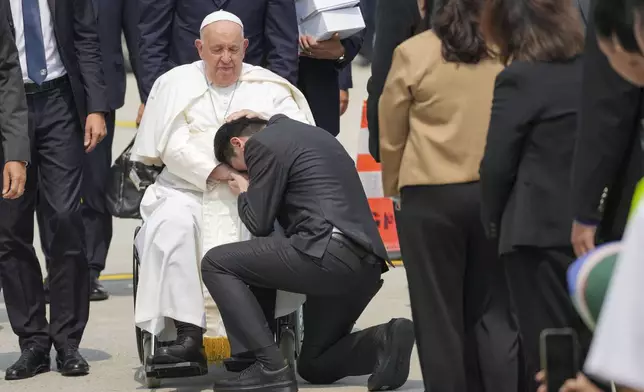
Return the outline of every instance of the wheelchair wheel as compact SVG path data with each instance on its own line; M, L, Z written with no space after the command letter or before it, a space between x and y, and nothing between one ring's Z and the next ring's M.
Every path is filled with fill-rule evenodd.
M286 328L281 331L280 338L279 347L282 354L286 359L291 367L295 367L296 357L296 341L295 334L293 330L289 328Z
M159 379L147 375L148 361L153 358L154 353L158 345L157 341L151 334L147 332L143 332L142 337L143 355L144 361L142 361L145 378L145 383L146 387L152 389L159 388L161 383Z
M133 289L134 309L136 306L136 301L137 291L139 279L139 271L140 263L139 259L138 252L135 246L133 244L133 263L132 267L133 275ZM135 326L135 334L136 338L137 350L139 358L141 364L144 364L144 347L143 331L139 328ZM136 237L140 227L136 228L134 237Z
M296 359L300 355L304 338L304 314L303 310L304 306L303 304L294 314L294 321L295 355Z

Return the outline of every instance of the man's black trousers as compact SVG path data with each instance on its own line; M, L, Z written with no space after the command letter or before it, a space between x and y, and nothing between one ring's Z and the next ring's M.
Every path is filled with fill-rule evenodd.
M113 233L113 216L107 211L106 200L106 182L112 162L112 149L115 127L115 111L110 111L106 116L107 135L96 147L93 151L85 155L84 160L81 210L85 229L85 237L90 274L90 278L98 278L105 268L107 256ZM50 264L50 251L46 245L50 243L51 232L48 226L43 223L44 217L51 208L45 198L38 201L36 213L38 221L43 254L48 268Z
M202 278L220 311L228 336L242 345L246 351L254 351L274 344L274 339L264 314L255 296L248 285L263 288L276 289L308 295L304 308L304 328L306 337L298 361L298 372L307 381L320 384L332 383L344 377L371 374L375 366L381 337L385 330L385 324L352 333L354 324L380 287L381 262L369 263L357 256L339 241L331 239L325 255L320 260L310 257L294 249L286 238L275 236L219 246L210 250L202 261Z
M14 200L0 200L0 272L7 311L13 331L18 336L21 349L29 347L49 351L52 342L57 349L74 348L80 343L89 315L89 279L80 202L84 154L84 133L80 123L69 83L66 77L42 84L39 91L26 91L29 110L29 128L32 144L32 161L28 167L25 193L21 198ZM43 198L52 207L43 218L43 223L51 233L47 243L51 258L49 278L51 306L49 324L47 320L41 269L33 247L34 227L34 214L37 198Z
M502 266L498 261L495 243L486 239L480 217L480 188L478 183L404 187L401 193L401 209L396 215L402 255L407 275L416 339L426 392L517 392L519 361L518 331L511 312Z

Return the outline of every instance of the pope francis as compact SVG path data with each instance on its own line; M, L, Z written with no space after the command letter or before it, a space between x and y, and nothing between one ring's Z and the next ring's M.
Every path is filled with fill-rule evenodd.
M176 340L173 345L158 349L154 357L155 363L205 362L203 350L203 332L208 336L225 336L225 331L215 304L203 287L200 275L200 262L206 252L216 246L250 238L237 214L236 199L227 184L233 169L216 161L213 148L214 135L222 124L248 109L268 118L279 113L313 125L311 110L301 92L284 79L266 69L242 63L248 42L244 37L242 21L234 15L225 11L217 11L207 16L201 26L201 37L194 42L202 61L177 67L158 78L152 89L132 152L132 159L150 165L166 165L154 184L147 188L141 204L141 213L144 223L134 242L140 255L141 268L136 301L135 324L164 340ZM276 317L290 313L302 304L304 297L278 291L275 312Z

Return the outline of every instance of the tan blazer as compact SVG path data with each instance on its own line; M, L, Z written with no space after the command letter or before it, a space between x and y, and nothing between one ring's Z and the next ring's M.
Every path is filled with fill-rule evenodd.
M397 196L402 187L412 185L432 185L470 182L479 180L479 168L485 145L490 116L495 77L504 68L497 60L486 60L475 65L448 63L441 57L441 42L431 30L410 38L397 47L394 53L392 65L379 103L380 145L383 185L385 196Z

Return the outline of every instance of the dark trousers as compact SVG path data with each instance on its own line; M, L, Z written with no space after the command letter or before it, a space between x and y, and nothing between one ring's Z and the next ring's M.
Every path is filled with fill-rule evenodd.
M336 136L340 133L340 112L338 71L335 66L333 60L326 60L314 59L303 56L299 58L299 68L298 87L302 92L308 101L317 126Z
M100 142L92 152L84 155L84 173L81 193L82 197L81 209L83 222L85 229L85 237L90 274L91 279L98 278L105 267L108 252L112 237L113 227L112 217L106 207L105 192L106 182L112 162L112 149L115 127L115 111L111 111L106 117L107 136ZM51 254L47 245L52 234L48 226L44 224L44 217L51 208L46 199L42 198L38 202L36 212L39 228L43 254L45 255L47 269L49 269Z
M18 336L21 349L32 347L48 351L53 343L57 349L78 346L88 319L89 311L89 287L88 268L84 240L84 229L80 207L84 152L83 141L84 137L69 84L65 79L58 86L27 94L29 110L29 130L32 137L32 160L28 168L25 194L17 200L0 200L0 273L8 315L14 332ZM49 324L47 320L41 269L33 247L34 225L34 214L37 198L45 199L51 207L43 217L43 224L51 233L47 243L51 258L49 278L51 306Z
M401 193L401 209L397 213L401 253L405 264L418 349L425 387L427 392L516 392L518 383L519 357L518 336L510 308L506 286L494 243L486 239L480 219L480 189L478 183L452 185L405 187Z
M582 351L581 355L584 359L590 345L591 334L575 310L567 290L566 275L568 268L575 258L572 248L548 249L526 247L502 256L507 274L507 278L513 303L518 320L521 339L521 346L525 363L525 388L520 390L534 392L538 386L534 380L534 376L540 369L540 358L539 347L541 331L547 328L562 328L567 327L574 328L578 333Z
M301 253L291 246L287 239L280 237L270 237L224 245L211 249L206 255L202 263L202 274L203 280L219 309L228 335L242 344L250 352L275 344L265 316L248 285L305 294L307 298L304 308L304 328L306 336L297 365L298 372L306 380L312 383L331 383L348 376L371 374L376 363L380 337L384 332L384 325L369 328L355 333L351 333L354 324L380 287L381 264L368 264L332 239L323 258L315 259Z

